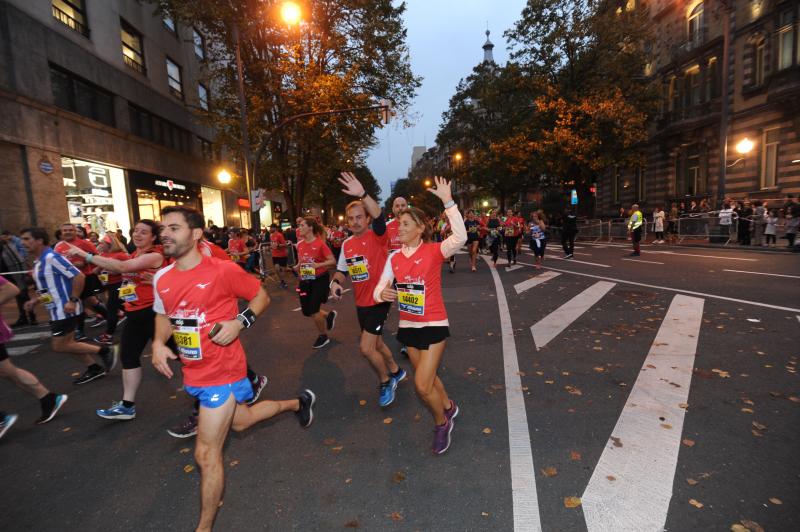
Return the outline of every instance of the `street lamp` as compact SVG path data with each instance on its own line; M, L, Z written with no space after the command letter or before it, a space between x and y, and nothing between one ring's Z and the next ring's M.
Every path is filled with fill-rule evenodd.
M454 155L456 161L461 161L462 157L463 157L461 153L456 153L455 156Z
M484 207L488 207L489 206L489 202L486 200L485 199L482 203L483 208Z
M302 18L302 11L300 7L297 3L291 1L287 1L282 4L280 11L281 18L288 26L298 25Z
M430 187L431 185L431 181L428 179L427 178L424 182L424 184L426 187Z
M755 144L748 138L746 137L740 141L736 146L736 150L740 155L745 155L751 152Z
M218 181L222 184L226 185L230 183L232 179L230 172L225 169L223 169L218 172L217 177Z

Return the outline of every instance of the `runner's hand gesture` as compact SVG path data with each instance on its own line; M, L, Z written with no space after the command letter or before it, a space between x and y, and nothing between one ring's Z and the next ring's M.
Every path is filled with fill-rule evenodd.
M365 190L363 186L353 173L349 172L341 172L342 177L337 180L345 187L342 191L348 195L361 198L364 194Z
M68 247L66 254L70 256L77 256L81 258L85 258L88 253L85 251L71 244L67 243Z
M238 320L234 319L220 322L217 323L221 326L220 330L210 339L215 343L222 346L225 346L233 342L238 336L243 327L242 323Z
M333 281L330 286L330 297L336 301L340 300L342 295L343 291L341 284L337 281Z
M397 291L390 287L386 287L381 293L381 299L386 302L394 302L397 298Z
M152 363L157 371L168 378L172 378L173 372L168 363L169 359L175 360L177 357L170 348L163 344L154 344L152 346Z
M452 196L450 183L444 177L434 176L435 188L428 188L427 190L438 197L445 204L452 200Z

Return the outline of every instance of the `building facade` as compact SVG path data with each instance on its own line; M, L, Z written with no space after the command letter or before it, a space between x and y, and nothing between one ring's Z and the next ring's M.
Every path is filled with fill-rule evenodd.
M214 104L210 89L202 79L206 50L202 32L157 14L153 4L136 0L1 0L0 5L0 186L6 192L0 207L0 227L15 230L35 224L52 230L67 220L101 232L122 229L126 234L134 221L143 218L158 219L162 208L181 203L203 210L209 224L247 227L249 202L244 191L226 189L216 178L225 154L214 146L214 131L198 122L196 112ZM261 219L272 220L272 205L268 202Z
M610 216L637 201L648 210L658 205L666 207L673 203L708 200L712 207L718 206L722 197L778 200L800 192L800 4L795 0L651 0L636 7L647 9L656 26L656 39L648 45L652 59L644 75L662 88L661 109L650 125L649 140L644 148L646 164L635 168L619 168L600 178L597 189L597 215ZM724 38L724 21L727 16L730 22L729 51L727 143L721 142L722 122L722 69ZM741 153L736 149L747 145L745 139L751 143L752 151ZM721 157L725 158L725 172L721 171Z

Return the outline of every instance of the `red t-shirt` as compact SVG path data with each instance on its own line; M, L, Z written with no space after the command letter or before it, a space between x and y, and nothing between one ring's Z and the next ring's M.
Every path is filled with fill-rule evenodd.
M274 231L276 232L270 233L270 241L275 245L272 248L272 256L277 258L288 257L288 249L286 245L286 240L282 233L278 231Z
M331 245L335 248L341 248L346 237L345 232L335 229L330 232L330 237Z
M305 239L301 239L297 244L298 262L300 269L300 278L303 280L311 280L324 274L328 270L323 267L316 268L312 276L309 268L304 268L304 265L314 263L321 263L333 257L332 252L323 239L316 237L311 242L307 242Z
M398 250L402 248L402 244L400 241L398 232L399 226L399 221L395 218L386 223L386 232L388 245L388 249L391 251Z
M441 267L444 260L441 249L441 243L424 243L409 257L405 257L402 251L390 254L389 261L396 281L398 294L398 306L401 320L420 322L433 322L447 320L447 315L442 296L441 285Z
M226 260L230 260L229 255L222 248L215 244L209 241L205 240L200 240L198 244L198 248L201 253L205 256L212 256L221 259Z
M96 272L100 281L104 285L117 284L122 282L122 274L118 273L110 272L98 267ZM130 255L126 252L118 251L120 252L100 253L100 256L121 261L125 261L131 259Z
M239 238L229 239L228 247L229 251L233 254L237 254L237 258L241 258L241 254L242 255L246 253L246 245L244 240Z
M94 266L85 262L83 258L76 256L71 256L67 255L69 248L69 244L73 245L86 252L96 255L98 254L97 249L90 241L78 238L75 238L72 242L60 241L54 246L53 250L57 253L63 255L84 274L88 275L93 273Z
M152 276L164 265L162 246L159 245L141 254L137 248L130 257L133 258L149 253L158 253L162 258L162 264L155 268L151 268L137 272L127 273L122 274L122 280L123 284L120 288L120 298L125 302L124 307L127 312L136 311L153 306L154 297L153 293ZM130 289L130 285L134 285L133 293L129 295Z
M504 229L504 236L509 236L516 237L521 235L524 222L521 218L513 217L509 217L502 225Z
M387 234L380 236L376 235L372 230L367 230L363 235L359 236L354 235L344 241L338 263L337 269L344 273L348 273L353 284L356 306L363 307L374 306L373 292L383 271L388 255L387 244L388 238Z
M259 280L246 272L233 261L204 256L199 264L190 270L180 271L174 263L158 271L153 281L156 289L156 298L153 306L154 312L168 316L173 326L173 335L178 345L183 366L184 384L191 386L207 387L233 383L245 377L247 372L245 354L239 338L227 346L219 346L207 336L215 323L234 319L238 312L238 299L252 300L258 293L261 286Z

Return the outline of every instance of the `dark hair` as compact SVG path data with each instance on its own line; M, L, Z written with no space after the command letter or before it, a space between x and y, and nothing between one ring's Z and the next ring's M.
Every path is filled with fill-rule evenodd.
M155 245L160 245L160 227L158 223L152 220L148 219L143 219L138 221L137 221L132 230L132 232L136 225L141 224L147 225L151 230L151 234L155 235L155 239L153 243Z
M203 229L205 226L205 221L202 213L195 209L187 206L179 205L167 207L161 210L161 214L162 218L167 215L173 213L180 213L182 214L190 229L198 228Z
M325 234L322 227L315 217L308 216L303 218L304 223L313 229L312 230L314 235L321 237Z
M49 236L47 232L44 228L38 227L30 227L22 230L19 234L29 233L32 239L37 240L41 240L44 246L49 245Z
M4 229L0 234L1 235L5 236L12 235L11 231L7 229Z

